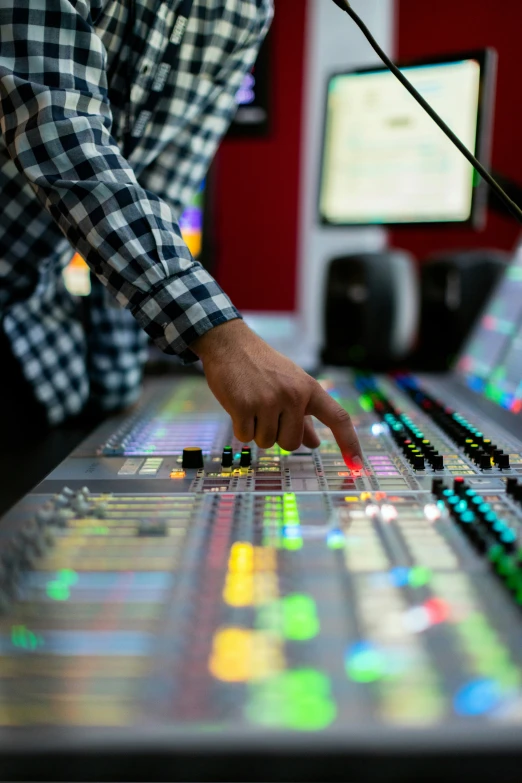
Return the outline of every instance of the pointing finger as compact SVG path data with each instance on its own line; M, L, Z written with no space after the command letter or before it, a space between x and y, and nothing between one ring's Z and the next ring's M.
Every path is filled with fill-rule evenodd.
M344 460L348 468L358 470L362 469L363 465L361 448L354 428L348 413L323 390L320 385L316 384L310 398L306 413L313 415L323 423L330 428L341 451Z

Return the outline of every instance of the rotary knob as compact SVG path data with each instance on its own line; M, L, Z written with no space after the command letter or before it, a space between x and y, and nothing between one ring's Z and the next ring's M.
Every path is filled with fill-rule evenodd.
M201 447L187 447L183 449L182 460L182 467L185 469L200 469L204 467L203 455Z
M223 468L231 468L233 464L233 451L231 446L227 446L223 449L222 460L221 464Z
M246 447L241 450L240 465L241 468L249 468L252 462L251 451L250 447Z

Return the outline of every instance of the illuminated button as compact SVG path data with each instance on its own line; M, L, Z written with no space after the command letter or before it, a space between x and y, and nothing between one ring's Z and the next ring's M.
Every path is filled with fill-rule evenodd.
M454 491L460 494L461 493L466 489L466 486L463 478L459 476L458 476L454 478L453 487Z
M182 462L182 467L185 469L199 469L204 467L203 455L201 447L188 447L183 449Z

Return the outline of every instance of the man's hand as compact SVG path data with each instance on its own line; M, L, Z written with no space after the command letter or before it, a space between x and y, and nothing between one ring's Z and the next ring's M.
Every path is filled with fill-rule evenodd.
M319 383L288 359L270 347L240 320L234 320L216 327L195 341L190 347L201 358L209 387L219 402L231 417L236 438L244 444L254 440L260 448L271 448L276 442L283 450L294 451L303 444L311 449L321 445L310 418L314 416L331 429L349 469L360 470L363 466L361 452L357 437L349 416L322 388Z

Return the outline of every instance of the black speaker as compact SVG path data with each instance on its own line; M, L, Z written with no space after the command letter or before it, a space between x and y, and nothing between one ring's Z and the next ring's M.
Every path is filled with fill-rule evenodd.
M504 272L510 258L509 254L496 250L480 249L467 251L447 252L428 258L421 266L421 321L419 343L415 359L415 366L427 370L443 370L449 368L458 354L500 277Z
M324 310L325 328L325 345L322 352L322 359L325 364L361 367L371 369L387 369L408 355L412 348L417 335L419 307L419 289L416 269L412 256L403 251L391 250L379 253L361 253L336 258L331 261L327 273Z

